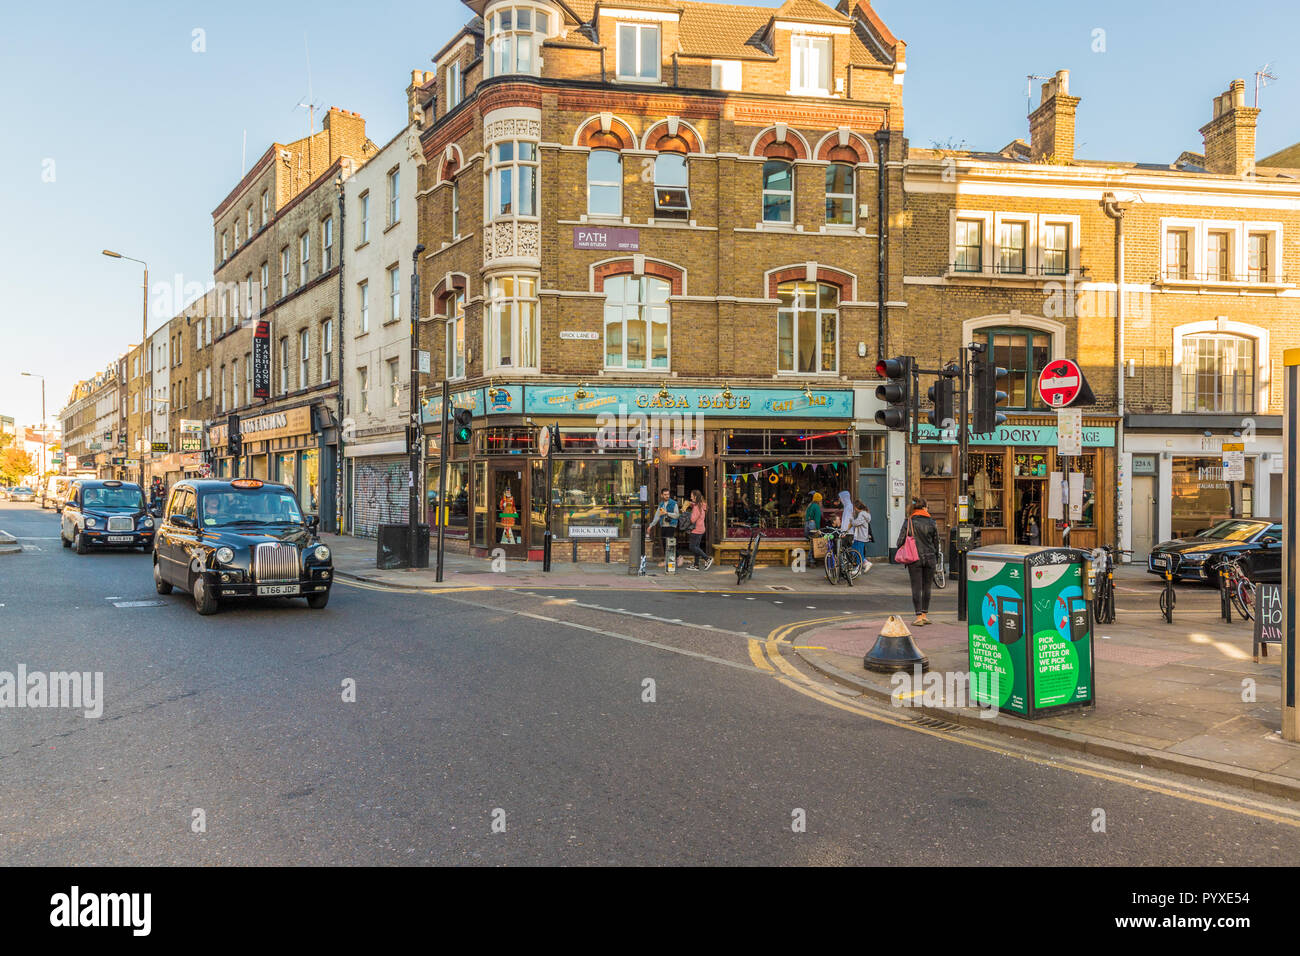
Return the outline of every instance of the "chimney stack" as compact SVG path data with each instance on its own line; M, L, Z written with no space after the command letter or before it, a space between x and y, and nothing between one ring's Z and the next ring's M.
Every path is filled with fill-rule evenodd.
M406 91L408 102L408 124L420 124L423 118L423 112L421 108L421 101L426 98L423 94L424 88L436 78L436 71L411 70L411 82Z
M1080 98L1069 96L1069 70L1059 70L1052 79L1042 84L1040 105L1029 116L1031 139L1031 162L1072 162L1074 158L1075 118Z
M1205 166L1210 173L1237 176L1246 176L1255 174L1256 127L1259 108L1245 106L1245 85L1243 79L1235 79L1226 92L1215 97L1213 119L1200 129L1204 142Z

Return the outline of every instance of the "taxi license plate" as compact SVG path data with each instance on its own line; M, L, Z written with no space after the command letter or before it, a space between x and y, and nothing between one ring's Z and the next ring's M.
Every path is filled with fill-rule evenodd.
M131 535L109 535L107 539L109 543L129 543L133 540Z
M281 585L259 586L257 589L257 596L299 595L301 587L297 584L290 585Z

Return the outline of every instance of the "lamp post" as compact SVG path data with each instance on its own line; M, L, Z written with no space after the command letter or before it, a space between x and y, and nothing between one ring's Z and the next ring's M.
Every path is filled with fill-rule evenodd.
M41 461L40 470L42 480L44 477L45 467L47 438L45 416L46 418L45 387L45 377L39 374L27 372L22 372L21 375L28 377L36 377L41 379L42 408L40 432L41 432Z
M102 254L109 257L136 262L143 267L142 321L141 374L142 378L149 347L147 329L148 319L147 315L148 303L148 266L144 261L123 255L117 252L105 249ZM145 427L145 411L144 384L142 380L140 407L140 434L139 483L142 495L145 493L146 482L145 477L145 445L144 441ZM152 396L152 366L148 395Z

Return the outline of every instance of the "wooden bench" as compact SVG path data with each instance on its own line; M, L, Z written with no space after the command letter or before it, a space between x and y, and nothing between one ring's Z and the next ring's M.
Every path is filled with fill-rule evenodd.
M793 559L793 551L797 549L807 550L809 544L803 539L774 539L764 538L759 543L756 558L757 565L770 565L778 563L784 567L788 567ZM750 547L748 541L738 540L712 545L715 563L720 565L728 562L734 564L740 553Z

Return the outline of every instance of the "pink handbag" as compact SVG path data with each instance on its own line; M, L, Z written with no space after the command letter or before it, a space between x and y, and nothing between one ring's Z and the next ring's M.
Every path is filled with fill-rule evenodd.
M897 549L894 559L896 563L907 565L919 561L919 556L913 530L911 517L908 521L908 533L902 546Z

